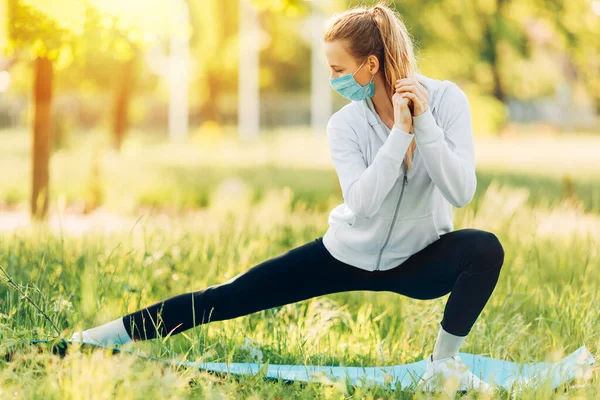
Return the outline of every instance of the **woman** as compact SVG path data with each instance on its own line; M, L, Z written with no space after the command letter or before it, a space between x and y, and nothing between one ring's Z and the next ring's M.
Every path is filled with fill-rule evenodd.
M459 377L461 389L491 390L490 386L472 374L458 356L459 349L495 288L504 259L504 249L493 233L475 229L453 230L452 206L463 207L471 201L476 188L476 181L470 109L466 94L453 82L436 80L418 73L409 35L399 16L383 2L372 7L358 7L333 16L324 37L326 56L331 67L331 87L352 101L332 116L326 129L331 155L345 201L330 212L329 227L324 236L261 263L226 282L167 299L96 328L74 334L72 340L103 344L119 344L179 333L200 324L229 319L326 294L355 290L390 291L417 299L435 299L450 293L433 352L427 359L427 368L419 383L424 390L435 390L450 374Z

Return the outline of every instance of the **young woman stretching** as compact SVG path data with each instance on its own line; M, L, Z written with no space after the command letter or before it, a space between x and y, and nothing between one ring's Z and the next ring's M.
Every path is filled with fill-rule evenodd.
M328 218L329 228L323 236L261 263L223 283L172 297L98 327L74 334L72 340L100 344L119 344L179 333L201 324L233 318L331 293L360 290L393 292L416 299L434 299L449 294L433 352L427 359L427 368L419 383L423 390L436 390L444 378L457 374L461 389L492 390L491 386L474 376L460 360L459 349L495 288L504 259L504 249L494 233L476 229L453 230L452 208L469 204L476 190L476 179L470 108L466 95L454 82L433 79L418 73L411 39L399 15L384 3L369 7L360 6L333 16L324 37L326 57L331 69L330 84L337 92L351 101L331 117L327 129L331 157L339 179L344 202L332 210Z

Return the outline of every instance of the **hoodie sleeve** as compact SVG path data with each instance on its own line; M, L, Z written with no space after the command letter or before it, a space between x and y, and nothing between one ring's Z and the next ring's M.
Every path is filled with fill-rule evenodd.
M413 128L417 145L423 158L426 169L435 185L439 188L444 197L453 205L458 208L462 207L470 203L474 195L477 183L475 169L474 143L473 139L470 107L467 96L454 82L449 81L448 87L442 95L438 113L443 127L438 126L429 108L422 114L413 118Z
M365 157L359 145L359 138L355 131L336 113L330 118L327 128L327 134L331 158L337 173L345 204L358 216L364 218L370 218L378 211L384 200L399 177L402 163L409 145L415 135L394 127L386 140L375 156L371 165L367 166Z

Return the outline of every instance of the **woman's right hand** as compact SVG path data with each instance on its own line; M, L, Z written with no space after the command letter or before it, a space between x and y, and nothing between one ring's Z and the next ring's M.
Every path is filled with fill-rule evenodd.
M393 106L394 110L394 125L405 132L412 132L412 115L408 105L410 99L404 97L399 93L395 93L392 97Z

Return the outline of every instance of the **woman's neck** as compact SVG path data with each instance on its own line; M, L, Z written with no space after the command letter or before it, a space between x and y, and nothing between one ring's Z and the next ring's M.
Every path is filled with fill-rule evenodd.
M394 124L394 112L392 103L390 99L387 94L383 80L380 74L377 74L374 80L375 82L375 93L372 99L373 104L376 111L380 118L388 127L391 130Z

